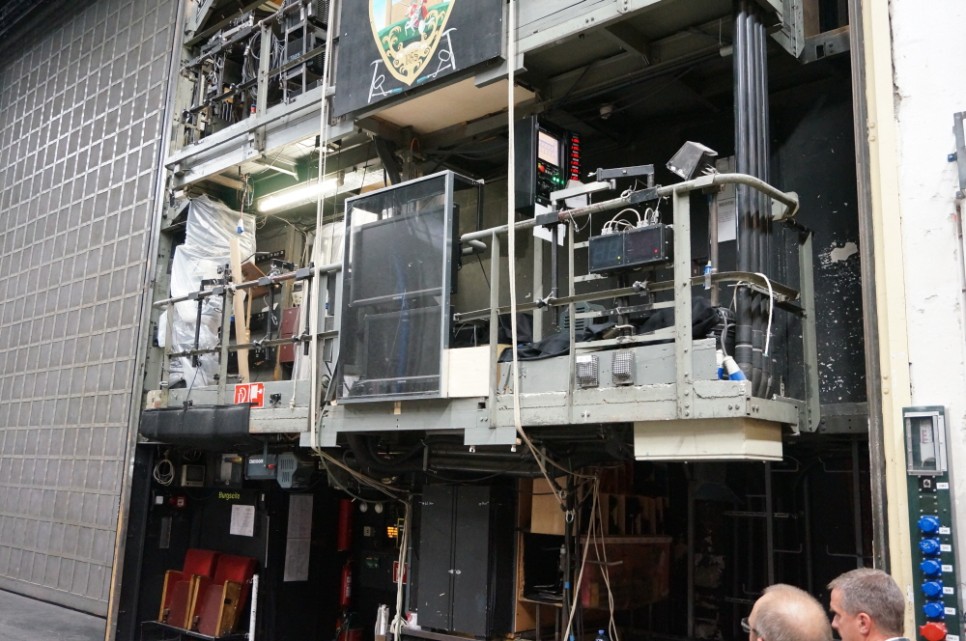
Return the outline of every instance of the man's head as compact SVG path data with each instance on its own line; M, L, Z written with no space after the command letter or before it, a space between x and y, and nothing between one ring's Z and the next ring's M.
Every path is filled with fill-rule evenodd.
M830 607L833 614L832 627L836 630L843 641L880 641L893 637L902 636L905 600L901 590L889 575L879 570L864 568L846 572L835 579L827 586L831 590Z
M749 632L749 641L831 641L831 630L828 619L820 603L813 597L799 588L784 584L777 584L767 588L762 596L756 602L748 618Z

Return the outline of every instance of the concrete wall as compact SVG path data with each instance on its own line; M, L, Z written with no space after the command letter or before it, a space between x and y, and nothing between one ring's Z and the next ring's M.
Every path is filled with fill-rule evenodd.
M55 18L8 49L0 63L0 587L101 615L106 613L121 484L127 465L125 456L144 273L162 129L161 114L176 5L173 0L102 0L67 7Z
M896 111L899 143L899 188L904 260L912 402L917 405L946 405L951 434L950 463L958 482L955 491L960 524L966 514L966 361L966 334L964 326L964 267L959 206L955 198L958 182L956 164L947 161L947 155L955 150L952 114L966 110L966 45L961 28L966 22L966 5L956 0L940 0L929 4L928 11L916 0L891 0ZM966 550L966 526L958 529L960 551ZM958 594L962 594L964 575L960 572Z

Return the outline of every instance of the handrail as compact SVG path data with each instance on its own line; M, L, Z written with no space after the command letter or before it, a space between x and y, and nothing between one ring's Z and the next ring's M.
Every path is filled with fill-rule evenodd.
M342 267L341 263L333 263L321 266L313 271L312 268L305 268L273 275L264 276L257 279L224 286L220 285L208 290L197 290L181 296L154 301L153 306L159 308L179 302L195 301L216 295L221 295L224 289L233 292L278 284L292 280L304 280L325 273L334 273L340 271Z
M626 192L619 197L584 207L559 211L556 215L558 222L562 222L647 201L671 196L677 193L695 191L718 185L733 184L743 184L763 193L786 207L785 211L772 216L772 220L779 221L794 217L799 209L798 193L782 191L756 177L745 174L732 173L730 174L710 174L677 184ZM465 233L460 237L461 243L488 238L492 233L505 234L509 228L506 224L497 227ZM530 218L517 222L512 228L517 231L537 226L536 219Z

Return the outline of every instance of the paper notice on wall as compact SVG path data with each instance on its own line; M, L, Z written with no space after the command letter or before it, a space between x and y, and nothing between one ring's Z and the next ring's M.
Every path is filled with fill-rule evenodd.
M254 536L255 511L255 506L251 505L244 505L234 504L232 508L229 534L234 535L252 537Z
M286 549L283 578L283 582L304 581L308 580L313 504L313 495L291 495L289 501L289 510L286 539Z

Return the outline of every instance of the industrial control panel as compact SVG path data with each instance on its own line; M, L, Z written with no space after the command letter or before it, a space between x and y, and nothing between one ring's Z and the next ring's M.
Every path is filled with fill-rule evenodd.
M563 131L546 123L539 122L534 115L517 123L515 134L516 176L515 210L526 215L534 215L538 208L550 209L550 193L563 189L570 180L580 180L580 139L577 134Z
M959 641L961 632L961 615L958 596L956 592L958 568L955 545L955 521L952 503L950 478L946 453L946 423L944 407L912 407L903 410L911 536L913 551L913 576L916 631L918 638L927 641Z

